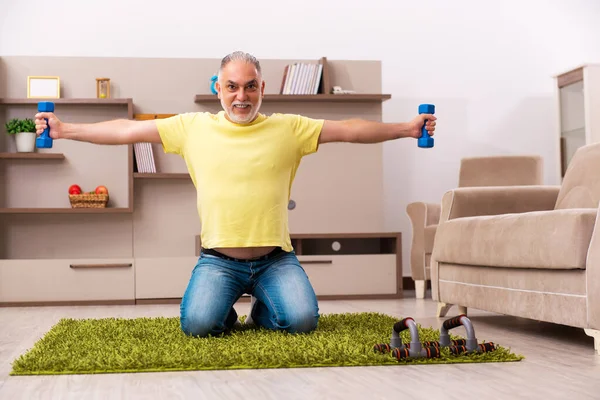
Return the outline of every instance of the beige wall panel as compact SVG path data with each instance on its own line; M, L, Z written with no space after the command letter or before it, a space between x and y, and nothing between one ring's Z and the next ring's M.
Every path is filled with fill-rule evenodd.
M170 180L166 179L135 179L135 199L133 219L134 223L133 253L136 258L163 257L178 257L195 256L195 237L200 233L200 224L196 206L196 193L191 180L185 179Z
M197 262L198 258L193 256L191 257L164 257L142 258L136 258L136 299L182 298L193 270Z
M132 258L132 220L130 214L5 214L0 216L0 237L4 238L0 245L0 259L53 259L76 258Z

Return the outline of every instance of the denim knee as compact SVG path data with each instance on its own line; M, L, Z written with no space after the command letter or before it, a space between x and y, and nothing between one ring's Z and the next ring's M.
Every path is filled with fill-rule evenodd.
M182 331L188 336L201 337L207 337L209 334L215 336L225 331L226 329L225 325L217 320L214 315L211 315L200 310L193 310L182 307L180 318L180 323Z
M200 337L206 337L215 331L216 325L215 321L211 320L207 318L203 318L189 315L184 318L181 318L181 328L184 333L189 336Z
M278 318L277 324L282 329L290 333L309 333L316 329L318 323L319 315L317 311L309 309L305 310L301 310L288 311L287 315L281 317L284 318Z

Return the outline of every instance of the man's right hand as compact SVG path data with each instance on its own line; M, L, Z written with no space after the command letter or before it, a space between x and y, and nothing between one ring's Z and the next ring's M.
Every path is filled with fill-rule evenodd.
M43 133L47 126L51 127L50 128L50 137L54 139L58 139L63 137L63 124L54 113L48 112L41 112L34 115L35 116L36 134L39 135ZM48 123L47 123L45 119L48 119Z

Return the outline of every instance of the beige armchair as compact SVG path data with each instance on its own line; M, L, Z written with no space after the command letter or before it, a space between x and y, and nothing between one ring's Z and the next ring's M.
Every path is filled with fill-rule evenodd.
M543 160L540 156L516 155L514 156L496 156L463 158L460 165L458 183L458 187L504 186L539 185L543 183ZM430 278L430 260L440 214L440 204L421 202L413 202L408 205L406 210L412 226L412 237L410 255L411 278L415 281L416 298L424 298L427 287L427 282Z
M439 302L438 316L443 317L454 303L462 309L458 312L466 312L468 307L509 315L583 328L587 334L594 337L596 348L600 354L600 226L598 209L600 200L600 143L580 147L575 154L560 186L458 188L445 193L442 200L440 221L436 233L431 266L432 297Z

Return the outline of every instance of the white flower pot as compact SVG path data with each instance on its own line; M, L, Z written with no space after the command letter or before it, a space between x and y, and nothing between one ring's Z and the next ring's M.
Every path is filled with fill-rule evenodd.
M15 135L15 139L17 152L35 152L36 132L20 132Z

